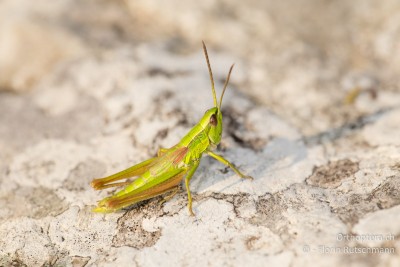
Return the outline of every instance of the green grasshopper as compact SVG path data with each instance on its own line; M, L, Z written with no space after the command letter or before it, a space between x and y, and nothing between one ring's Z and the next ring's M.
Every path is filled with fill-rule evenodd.
M203 41L203 48L209 72L214 103L214 107L207 110L202 118L182 139L179 143L168 149L162 148L158 150L157 156L149 159L120 172L107 177L93 180L90 185L97 190L118 186L128 186L111 196L99 201L98 206L92 211L103 213L113 212L150 198L167 193L171 193L164 198L165 201L172 198L179 190L179 184L184 177L188 200L188 207L190 215L195 216L192 207L192 199L189 187L189 182L199 165L203 152L231 168L242 178L254 179L251 177L243 174L228 160L212 151L220 143L222 132L222 117L221 106L224 93L227 87L232 70L234 65L231 66L218 104L215 90L213 77L206 47ZM115 182L115 181L138 176L133 182L126 181L122 182Z

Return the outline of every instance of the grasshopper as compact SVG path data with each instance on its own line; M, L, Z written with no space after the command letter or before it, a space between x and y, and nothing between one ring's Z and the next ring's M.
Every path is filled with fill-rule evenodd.
M95 212L106 213L116 211L141 201L149 199L162 194L169 193L164 199L164 201L172 198L179 190L179 186L182 179L184 179L187 192L188 202L188 208L190 215L195 216L192 207L192 198L189 186L189 182L197 169L204 153L228 166L242 178L254 179L252 177L244 174L237 169L233 164L223 157L213 152L220 142L222 133L222 117L221 106L224 94L227 87L234 64L230 68L218 104L217 100L213 76L205 43L203 42L203 48L208 68L210 78L214 104L214 107L207 110L199 122L183 137L179 143L167 149L161 148L157 151L157 156L144 161L125 170L104 178L95 179L90 183L94 189L99 190L116 186L126 186L125 188L111 196L99 201L97 207L92 210ZM138 177L133 181L115 182L129 177Z

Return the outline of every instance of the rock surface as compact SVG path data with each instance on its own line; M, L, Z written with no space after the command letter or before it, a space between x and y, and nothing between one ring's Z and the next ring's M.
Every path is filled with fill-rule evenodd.
M0 3L0 266L343 266L400 266L400 74L400 5L398 1L283 1L214 2L180 1L51 1L5 0ZM219 151L246 173L254 177L254 181L240 180L230 169L205 156L191 182L196 218L188 216L186 194L184 190L162 206L157 197L120 212L103 215L90 212L97 202L114 190L94 191L89 184L92 179L119 171L154 155L159 147L171 147L195 124L212 104L210 84L201 45L201 38L207 42L217 88L219 94L230 64L236 63L223 103L224 133ZM359 89L361 93L351 104L344 104L348 90Z

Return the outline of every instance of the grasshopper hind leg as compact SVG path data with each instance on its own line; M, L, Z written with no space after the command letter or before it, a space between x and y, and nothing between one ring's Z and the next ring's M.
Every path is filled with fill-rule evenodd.
M156 159L166 153L170 149L164 148L160 148L157 153L157 156L142 162L127 169L107 177L94 179L92 180L91 185L94 189L99 190L105 189L111 187L121 186L125 186L131 183L127 181L125 182L114 182L116 181L128 178L142 175L150 167L156 162Z
M159 204L162 205L166 203L166 202L170 200L181 190L180 186L176 186L175 188L171 189L171 191L170 191L164 196L163 197L160 201Z
M127 169L107 177L94 179L92 180L91 185L94 189L99 190L100 190L111 187L126 185L132 183L130 182L114 182L116 181L141 175L148 170L149 167L153 165L156 161L157 157L156 157L149 159L131 167Z

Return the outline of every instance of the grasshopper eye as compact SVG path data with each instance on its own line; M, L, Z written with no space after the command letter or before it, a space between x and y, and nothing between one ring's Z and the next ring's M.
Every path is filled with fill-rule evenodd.
M210 118L210 120L209 122L212 126L216 126L217 124L217 119L215 114L213 114Z

